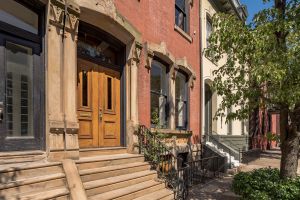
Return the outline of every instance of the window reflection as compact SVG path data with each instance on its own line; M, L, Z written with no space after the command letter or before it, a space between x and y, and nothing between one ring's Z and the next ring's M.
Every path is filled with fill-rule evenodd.
M23 136L33 136L33 101L32 103L33 91L32 83L33 75L33 60L32 49L24 46L9 42L7 42L6 45L6 121L8 132L8 136L14 136L12 137Z
M156 61L153 61L151 69L151 126L157 128L166 128L168 123L168 115L167 110L168 112L167 105L168 107L167 100L168 96L167 91L167 87L168 83L167 78L167 67L162 64Z

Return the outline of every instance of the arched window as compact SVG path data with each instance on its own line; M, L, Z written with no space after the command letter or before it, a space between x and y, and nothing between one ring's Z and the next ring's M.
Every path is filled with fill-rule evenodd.
M168 71L167 66L160 62L156 60L152 60L151 71L151 127L156 128L167 128L168 122L168 105L167 100L168 102Z

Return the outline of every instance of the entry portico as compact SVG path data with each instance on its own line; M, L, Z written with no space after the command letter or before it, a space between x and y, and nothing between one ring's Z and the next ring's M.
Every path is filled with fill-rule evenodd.
M81 148L88 147L123 146L133 144L133 133L137 124L137 67L142 47L140 43L140 33L125 20L116 10L112 1L73 1L64 1L52 0L49 6L49 20L47 36L47 49L48 53L47 64L48 71L47 76L47 90L46 94L48 115L46 132L50 160L57 160L68 157L73 158L79 158L79 143ZM103 33L104 40L98 41L90 46L84 42L90 42L94 39L90 33L98 29L98 33ZM102 84L96 80L96 70L102 71L97 73L104 74L105 69L111 73L105 82L101 74ZM90 72L82 69L89 65L97 66ZM66 15L67 19L65 25L63 19L65 6L67 6L68 13ZM108 122L99 125L99 116ZM105 102L103 97L106 96L106 107L100 108L99 105ZM105 60L105 53L110 54L112 60ZM89 115L93 116L94 123L89 123ZM103 92L94 90L100 87L107 90ZM119 49L113 49L113 44L120 45ZM91 108L85 101L90 99ZM104 63L107 67L103 67L99 63ZM80 53L78 48L85 48ZM94 30L89 29L85 27L93 27ZM94 108L94 112L87 111ZM92 77L89 81L89 72ZM84 45L77 47L79 43ZM103 51L104 55L98 55ZM102 37L98 34L97 39ZM103 100L99 102L100 96Z

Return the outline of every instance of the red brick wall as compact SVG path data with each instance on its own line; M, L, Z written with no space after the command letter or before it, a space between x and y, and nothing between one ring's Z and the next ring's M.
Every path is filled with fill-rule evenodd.
M199 35L199 1L194 1L194 5L190 7L190 35L193 39L193 42L191 43L176 31L174 30L175 18L175 0L115 0L115 3L118 10L138 31L142 33L143 42L148 42L160 44L161 42L165 42L168 49L177 59L180 58L186 57L196 74L196 80L193 87L190 92L190 128L194 134L194 139L199 138L200 128L200 74ZM139 67L138 90L139 112L139 119L140 123L150 126L150 76L149 72L145 67L144 58L144 54Z

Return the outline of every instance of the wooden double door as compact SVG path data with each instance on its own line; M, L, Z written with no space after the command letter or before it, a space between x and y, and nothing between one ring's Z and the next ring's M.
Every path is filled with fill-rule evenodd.
M77 111L79 122L79 142L80 148L110 147L120 146L120 72L110 69L101 66L92 62L81 59L78 59L77 78Z

